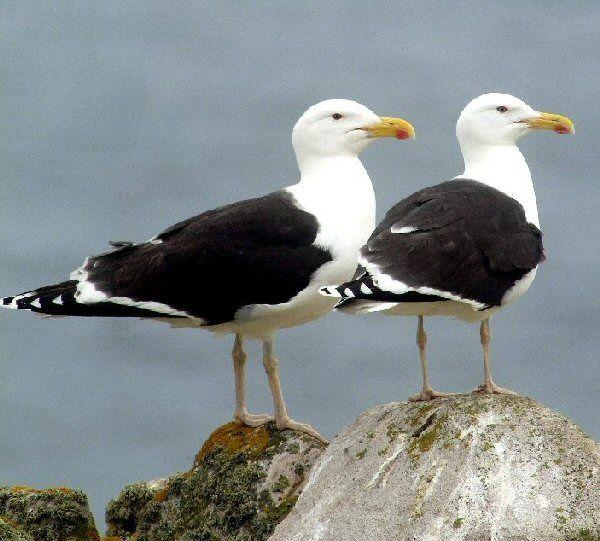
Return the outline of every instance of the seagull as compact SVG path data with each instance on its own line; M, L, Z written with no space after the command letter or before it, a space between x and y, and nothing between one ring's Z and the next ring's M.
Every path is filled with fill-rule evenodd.
M480 322L480 337L483 350L484 382L477 390L486 393L515 394L495 384L492 378L490 355L490 318L502 308L511 304L528 290L534 279L539 264L545 259L534 189L529 168L516 142L531 130L546 129L561 134L575 133L572 121L564 116L537 111L518 98L507 94L489 93L475 98L463 110L455 127L464 160L464 173L449 181L423 189L404 199L391 208L362 249L355 278L341 285L322 288L323 295L342 299L335 308L352 315L373 312L418 317L417 336L423 380L421 391L410 400L423 401L449 395L435 390L430 386L425 351L427 339L424 323L424 316L450 316L469 322Z
M300 172L300 182L274 193L220 207L175 224L146 242L111 241L114 250L88 258L66 281L1 299L1 306L55 316L133 317L166 321L177 327L201 327L214 332L235 334L232 356L234 369L236 401L234 419L243 424L255 427L274 420L278 429L294 429L326 441L311 425L296 422L289 417L282 393L274 342L275 333L280 329L303 324L327 314L337 302L319 295L323 285L350 280L356 268L359 250L375 226L375 200L372 183L357 155L379 137L414 138L412 124L398 118L380 117L364 106L351 100L333 99L313 105L300 118L293 129L292 140ZM246 406L245 387L245 338L261 340L263 344L263 361L274 403L275 416L249 413Z

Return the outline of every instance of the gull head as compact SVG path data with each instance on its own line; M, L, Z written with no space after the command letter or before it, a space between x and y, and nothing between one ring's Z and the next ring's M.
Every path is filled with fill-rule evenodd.
M551 130L559 134L571 134L575 132L573 123L569 118L557 114L537 111L520 99L508 94L494 93L488 93L473 99L462 111L456 126L457 136L461 144L502 145L515 145L519 138L533 130L542 129Z
M378 137L393 137L399 139L408 139L414 137L414 129L411 124L401 118L381 117L366 107L354 101L342 99L331 99L319 103L309 108L299 119L293 129L292 141L296 154L299 158L320 157L356 156Z

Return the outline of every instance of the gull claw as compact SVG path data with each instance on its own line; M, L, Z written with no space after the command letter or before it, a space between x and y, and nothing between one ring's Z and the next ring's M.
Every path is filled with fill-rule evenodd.
M485 382L472 392L476 393L495 394L506 395L516 395L519 393L504 388L497 385L491 380L487 382Z
M325 444L330 443L323 436L310 425L308 424L297 422L287 417L282 419L276 419L276 425L279 430L283 430L288 429L298 431L306 434L312 437Z
M247 412L243 412L239 413L237 411L234 415L234 419L238 422L244 425L252 427L257 427L262 426L274 420L273 416L266 414L251 414Z
M427 401L432 400L438 398L446 398L454 395L457 393L449 393L437 391L430 387L425 387L417 394L409 397L409 401L413 402L422 401Z

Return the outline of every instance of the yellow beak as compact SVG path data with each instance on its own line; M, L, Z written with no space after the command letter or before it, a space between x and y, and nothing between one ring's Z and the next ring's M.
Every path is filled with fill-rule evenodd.
M380 117L380 122L362 127L361 129L369 133L371 137L394 137L398 139L406 139L415 137L415 131L413 126L405 120L399 118L387 117Z
M545 129L554 131L559 134L571 134L575 133L574 124L568 117L552 113L542 112L540 117L526 120L525 123L530 127L536 129Z

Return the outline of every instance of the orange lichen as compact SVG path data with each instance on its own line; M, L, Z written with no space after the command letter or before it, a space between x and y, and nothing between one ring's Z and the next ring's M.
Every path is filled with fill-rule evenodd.
M11 492L16 493L48 494L47 493L59 492L63 494L72 494L73 490L67 487L60 486L58 487L52 487L44 489L37 489L30 486L17 485L10 487Z
M9 517L5 515L1 515L0 517L0 521L2 521L16 529L20 529L20 525L12 519Z
M158 502L162 502L166 501L169 491L169 487L167 484L166 486L157 492L154 496L154 500Z
M83 540L88 541L101 541L101 537L100 536L96 530L90 528L84 536Z
M228 454L232 455L243 451L247 453L251 456L256 456L263 452L267 447L269 443L269 433L266 427L251 427L240 424L236 422L232 422L222 426L213 432L206 441L199 452L196 456L194 464L197 466L202 462L205 456L217 446L222 447Z
M15 486L10 487L11 492L18 493L37 493L42 492L38 489L33 488L35 487L17 485Z

